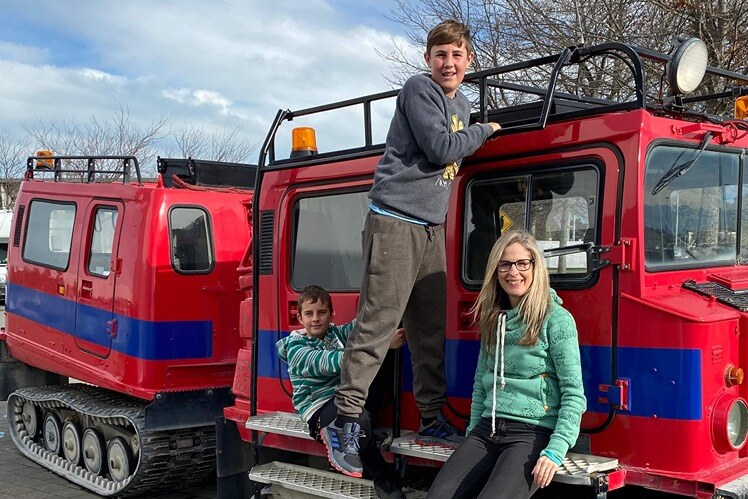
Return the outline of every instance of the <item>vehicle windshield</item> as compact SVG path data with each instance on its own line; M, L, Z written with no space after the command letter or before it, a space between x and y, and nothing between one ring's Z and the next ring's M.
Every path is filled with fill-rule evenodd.
M644 222L645 261L648 269L654 270L734 265L743 261L748 257L748 233L745 221L748 217L744 201L741 215L738 211L741 196L746 189L746 184L739 190L740 169L746 167L739 152L705 150L691 168L662 187L661 179L676 165L683 164L694 158L698 153L698 149L664 145L653 148L648 156L644 190L645 201ZM741 227L742 241L738 241L738 227ZM660 191L653 194L658 186Z

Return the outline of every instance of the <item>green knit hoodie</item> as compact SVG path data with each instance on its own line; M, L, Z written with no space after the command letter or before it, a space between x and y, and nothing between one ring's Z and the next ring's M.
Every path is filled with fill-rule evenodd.
M320 339L309 336L305 329L293 330L290 335L276 342L279 358L288 364L288 371L293 389L292 403L304 422L308 422L318 409L334 396L335 390L340 383L341 362L345 345L349 335L355 324L355 320L341 326L330 324L324 337Z
M505 385L502 389L501 368L501 348L496 349L491 355L481 346L474 382L469 432L477 425L481 418L491 418L495 396L496 405L495 417L516 420L552 429L553 433L546 449L562 459L578 437L582 415L586 407L576 326L572 315L561 306L562 301L551 288L551 306L535 346L520 346L519 342L525 331L525 325L515 308L506 311L506 332L504 342L503 363ZM497 378L494 384L494 369Z

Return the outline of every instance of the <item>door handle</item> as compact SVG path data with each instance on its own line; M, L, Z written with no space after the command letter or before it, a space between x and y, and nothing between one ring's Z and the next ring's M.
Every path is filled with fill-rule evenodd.
M81 283L81 297L84 298L91 299L92 297L92 287L93 285L92 281L86 280L82 280Z

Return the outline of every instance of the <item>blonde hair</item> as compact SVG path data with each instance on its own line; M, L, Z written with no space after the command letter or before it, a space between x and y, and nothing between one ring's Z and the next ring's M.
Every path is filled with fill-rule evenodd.
M450 19L440 23L431 29L427 37L426 53L430 55L432 46L454 44L461 48L464 43L468 56L473 52L473 48L472 39L469 26L452 19Z
M529 232L515 230L504 233L495 243L489 255L483 283L476 302L471 311L475 320L478 324L482 343L489 353L493 353L497 324L500 313L511 308L508 297L501 287L497 277L497 267L506 248L515 243L519 243L531 254L534 261L532 268L533 281L525 294L521 298L517 308L526 328L519 345L535 346L542 326L550 310L550 283L546 263L534 237Z

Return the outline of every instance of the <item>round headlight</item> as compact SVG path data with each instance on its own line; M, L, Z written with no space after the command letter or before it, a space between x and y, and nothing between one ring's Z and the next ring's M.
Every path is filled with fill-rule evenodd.
M721 453L725 453L738 450L744 446L748 437L748 405L744 399L727 394L724 394L724 396L720 397L714 406L712 428L712 433L714 445L716 450Z
M730 442L733 447L738 448L742 447L746 440L748 433L748 407L743 399L736 399L728 411L727 422L727 435Z
M691 38L682 42L675 50L666 66L666 71L671 89L674 94L680 94L692 92L699 86L705 74L708 61L708 51L704 42L697 38Z

